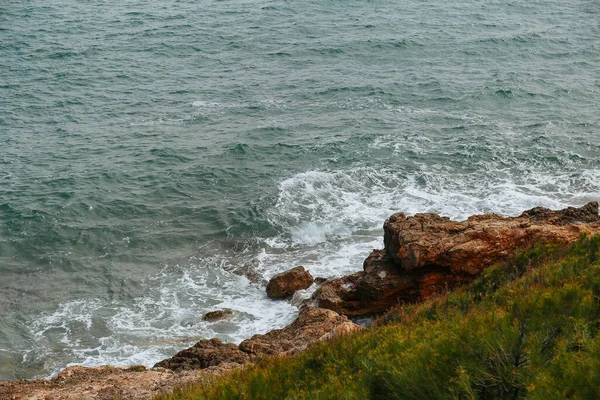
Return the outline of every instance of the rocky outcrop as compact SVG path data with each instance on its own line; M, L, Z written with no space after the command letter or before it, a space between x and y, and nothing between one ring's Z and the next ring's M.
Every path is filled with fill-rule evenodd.
M310 344L329 339L338 335L350 333L363 328L348 319L348 318L330 310L320 308L304 307L301 311L297 319L291 324L282 329L273 330L265 334L258 334L242 342L239 347L239 349L249 354L258 355L278 355L291 354L306 349Z
M569 242L578 238L581 233L591 233L600 231L600 219L598 215L598 202L592 202L581 208L570 207L559 211L554 211L541 207L526 211L517 217L508 218L493 214L471 216L466 221L456 222L436 214L426 213L408 217L401 213L392 215L384 224L384 241L385 249L390 259L404 271L410 271L432 265L451 269L454 274L476 275L487 266L514 253L516 249L525 247L536 242Z
M299 266L275 276L268 282L266 289L268 296L272 298L284 298L292 295L299 290L305 289L311 286L314 280L311 274L301 266Z
M275 330L263 335L256 335L239 346L223 343L218 339L203 340L169 358L158 363L151 370L141 366L122 368L107 366L96 368L89 368L78 366L69 367L50 380L43 380L0 382L0 399L63 400L93 399L98 400L110 400L118 398L125 400L149 400L158 395L170 393L174 387L182 387L197 382L209 382L214 380L216 376L228 372L254 360L257 355L271 356L289 354L303 350L310 344L344 334L363 329L346 318L330 310L314 308L304 308L297 319L290 325L282 329Z
M313 295L313 300L318 306L336 311L341 314L353 316L382 313L398 303L412 302L424 299L443 290L455 288L467 280L463 277L452 275L448 270L438 267L429 267L410 273L401 270L391 261L384 250L374 250L364 263L364 271L336 279L326 281Z
M209 340L201 340L191 347L181 351L171 358L160 361L153 367L160 367L172 370L177 372L186 370L203 369L226 363L230 363L243 364L251 360L247 353L240 351L238 347L234 344L228 343L222 343L217 337Z
M364 262L363 271L337 279L323 281L311 300L321 308L304 307L295 321L287 327L252 337L238 345L226 344L217 339L203 340L170 358L157 363L154 369L148 370L141 366L129 368L102 367L98 368L70 367L51 380L0 382L0 399L44 399L71 400L84 398L105 400L117 398L133 400L146 399L198 380L209 382L215 376L252 361L258 356L270 356L292 354L303 350L312 343L362 329L347 318L338 314L359 315L382 312L400 302L412 302L428 298L437 293L468 282L486 267L536 242L571 242L584 233L591 234L600 233L600 218L598 214L598 203L592 202L581 208L568 208L557 212L540 207L526 211L518 217L504 218L497 215L475 215L465 221L457 222L435 214L417 214L411 217L401 213L392 215L384 224L384 250L374 250ZM312 278L297 289L285 289L303 280L293 273L286 278L276 277L273 284L284 297L312 284ZM223 317L228 313L205 314L206 319ZM294 269L303 275L310 274L299 267Z
M186 371L180 373L164 370L148 370L143 367L120 368L108 366L93 368L74 366L67 368L50 380L39 380L0 382L0 399L29 400L112 400L116 399L125 400L151 400L157 396L170 394L177 387L182 387L199 382L207 383L214 380L216 376L230 371L240 365L224 364L217 367L202 370Z
M306 307L301 310L297 319L291 324L282 329L277 329L262 335L255 335L250 339L243 341L239 346L222 343L219 339L201 340L192 347L181 351L174 356L159 362L154 366L170 369L176 372L217 366L223 364L243 364L253 360L254 356L261 355L272 356L294 353L302 350L313 343L331 338L338 335L363 329L346 318L330 310Z
M514 254L516 250L540 242L570 242L576 239L583 233L600 233L600 220L597 201L578 208L568 208L557 212L541 207L526 211L517 217L503 217L493 214L472 216L465 221L458 222L430 213L407 216L401 213L393 215L384 222L384 250L374 250L364 263L362 272L325 282L313 295L313 301L317 306L330 309L345 315L359 315L383 312L399 302L412 302L422 300L442 291L453 288L470 281L485 268L502 259Z

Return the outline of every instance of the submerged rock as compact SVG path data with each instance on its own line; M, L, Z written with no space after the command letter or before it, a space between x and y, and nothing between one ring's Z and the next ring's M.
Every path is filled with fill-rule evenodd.
M223 309L225 310L218 310L205 313L202 317L202 320L211 322L221 320L229 317L233 315L234 313L233 311L228 309Z
M462 222L457 222L433 213L419 214L409 217L401 213L392 215L384 223L384 250L374 250L364 263L362 272L336 279L326 281L313 295L313 303L320 307L327 308L346 315L362 315L382 312L400 302L412 302L425 299L435 294L469 282L485 268L515 253L517 249L526 247L539 242L570 242L577 239L583 233L600 233L600 220L597 201L580 208L568 208L557 212L540 207L526 211L519 216L506 218L494 214L473 216Z
M291 324L281 329L273 330L265 334L258 334L249 339L245 340L240 344L239 348L246 353L256 355L280 355L294 353L306 349L310 344L329 339L338 335L344 334L360 330L362 327L349 320L348 318L330 310L319 308L306 307L301 310L297 319Z
M261 274L257 271L257 262L251 261L234 268L231 272L235 274L240 276L244 276L252 283L258 284L262 283L266 283L266 281Z
M311 274L301 266L299 266L275 276L268 282L266 289L268 296L272 298L283 298L292 295L299 290L305 289L311 286L314 280Z

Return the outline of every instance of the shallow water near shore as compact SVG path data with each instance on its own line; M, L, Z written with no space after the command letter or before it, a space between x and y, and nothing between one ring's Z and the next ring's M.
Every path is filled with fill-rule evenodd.
M482 211L513 215L535 206L558 208L600 200L600 6L593 1L468 2L190 1L98 3L63 0L50 4L36 0L27 3L8 1L0 5L0 345L0 380L48 376L71 364L151 365L202 338L216 337L233 342L289 324L298 312L288 301L270 301L263 292L266 278L300 264L319 277L336 277L359 270L371 249L382 247L382 223L392 212L437 212L460 220ZM224 308L235 310L233 318L215 322L201 321L203 313Z

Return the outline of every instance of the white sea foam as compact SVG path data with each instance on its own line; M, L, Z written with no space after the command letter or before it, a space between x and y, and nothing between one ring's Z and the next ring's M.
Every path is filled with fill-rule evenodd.
M303 265L316 277L336 277L361 270L364 259L372 249L382 247L382 223L392 212L436 212L460 220L474 213L493 212L505 215L516 215L525 209L541 205L555 209L600 198L599 171L584 171L580 174L547 175L535 170L517 180L502 171L477 171L470 175L450 174L441 166L414 170L411 174L401 174L394 170L359 167L339 171L310 170L290 176L279 183L277 199L266 212L271 223L281 228L282 235L259 239L254 245L234 254L216 254L207 245L185 263L167 267L160 273L145 280L146 294L125 304L96 299L64 303L53 313L41 316L31 324L36 348L26 354L26 361L45 360L47 370L55 372L63 364L46 350L49 343L61 343L76 363L92 366L106 364L123 365L138 364L151 365L202 338L219 337L223 340L236 343L255 334L282 327L292 321L297 312L294 301L272 301L265 295L264 282L252 283L245 277L234 273L240 265L246 265L252 272L265 279L296 265ZM234 310L233 318L216 322L201 321L205 312L224 308ZM295 301L312 293L310 289L297 296Z
M215 108L222 107L222 104L218 102L210 101L198 100L193 102L192 101L192 106L199 108Z

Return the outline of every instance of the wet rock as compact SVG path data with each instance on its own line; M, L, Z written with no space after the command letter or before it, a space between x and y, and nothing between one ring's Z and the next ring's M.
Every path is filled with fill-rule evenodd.
M244 341L239 345L240 350L253 355L273 355L292 354L305 349L310 345L314 343L332 338L339 335L357 331L363 328L348 319L348 318L330 310L319 308L306 307L301 310L297 319L291 324L281 329L277 329L264 334L255 335L250 339Z
M292 295L299 290L305 289L311 286L314 280L311 274L301 266L299 266L275 276L268 282L266 290L267 290L267 295L272 298L283 298Z
M330 309L345 315L360 315L381 313L398 303L419 301L469 282L485 268L515 253L517 249L526 247L538 242L569 242L578 238L583 233L600 233L600 218L598 214L598 203L592 202L581 208L568 208L557 212L540 207L526 211L518 217L505 218L494 214L473 216L462 222L452 221L448 218L429 213L409 217L401 213L392 215L384 224L384 250L373 250L363 265L363 271L337 279L328 280L313 293L312 301L316 306Z
M244 364L250 360L249 355L239 350L235 344L227 343L222 343L217 337L209 340L201 340L192 347L181 351L172 357L159 362L153 366L170 369L176 372L195 369L203 369L227 363L231 363Z
M233 315L234 313L233 311L228 309L223 309L225 310L219 310L208 312L203 315L202 320L211 322L221 320L229 317Z

